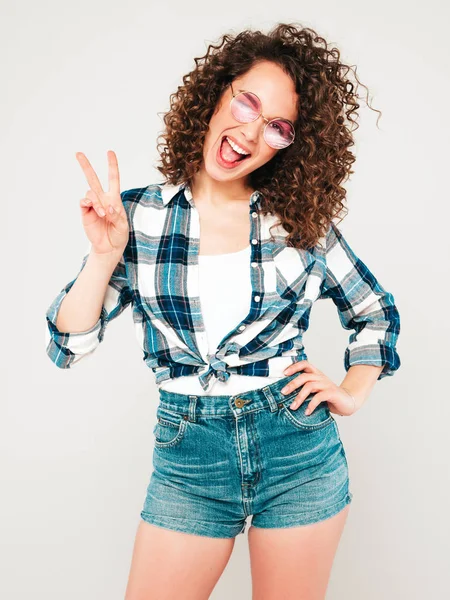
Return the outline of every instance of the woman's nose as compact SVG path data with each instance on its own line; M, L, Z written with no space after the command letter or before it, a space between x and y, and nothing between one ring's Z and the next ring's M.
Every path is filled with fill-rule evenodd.
M262 137L265 123L261 116L256 119L256 120L249 123L243 124L240 128L244 137L250 142L257 142L260 137Z

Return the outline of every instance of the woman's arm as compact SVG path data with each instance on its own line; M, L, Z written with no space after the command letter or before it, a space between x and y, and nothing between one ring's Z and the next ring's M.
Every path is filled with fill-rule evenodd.
M94 351L103 340L108 323L119 316L132 301L132 292L129 285L123 256L119 257L99 257L89 252L83 259L78 275L63 288L46 311L46 351L51 360L59 367L65 369L70 368L80 360Z
M357 256L335 224L332 222L327 236L325 258L326 274L322 286L320 298L331 298L337 308L342 326L351 331L344 355L344 367L348 373L352 367L351 379L344 380L353 386L362 381L360 372L369 373L378 379L393 375L401 365L396 346L400 330L400 316L393 295L384 288L365 263ZM370 389L370 375L367 382L358 384L360 395L364 395L364 390ZM363 368L369 366L376 368ZM358 367L363 367L362 372Z
M90 252L83 268L60 304L55 325L60 332L75 333L83 332L92 328L99 320L105 294L112 275L121 259L121 255L99 255Z
M380 374L384 366L360 365L353 365L348 370L340 386L346 389L354 397L356 405L356 410L360 409L368 397Z

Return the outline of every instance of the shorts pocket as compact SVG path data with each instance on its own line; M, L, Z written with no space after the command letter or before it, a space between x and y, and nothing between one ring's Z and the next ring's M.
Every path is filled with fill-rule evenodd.
M310 415L304 414L315 394L311 392L297 409L293 410L289 408L302 388L301 387L286 396L279 394L283 399L281 410L287 421L299 430L311 431L323 428L335 422L330 410L326 402L321 402Z
M155 448L166 448L175 446L181 443L186 431L188 424L187 416L168 409L159 405L156 413L157 420L153 430Z

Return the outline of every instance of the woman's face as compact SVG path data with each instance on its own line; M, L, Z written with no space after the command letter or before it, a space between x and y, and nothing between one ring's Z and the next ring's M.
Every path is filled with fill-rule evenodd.
M230 103L232 96L231 86L227 86L219 101L214 114L210 121L203 148L203 167L211 178L222 182L243 179L244 184L249 174L272 159L277 152L283 152L283 150L271 148L264 139L263 134L265 122L262 116L250 123L240 123L233 116L230 109ZM255 93L259 98L262 104L262 115L269 120L278 117L284 118L295 122L297 115L296 103L297 97L292 79L277 65L267 60L254 66L245 74L233 80L232 84L235 95L239 89ZM230 168L224 165L220 159L221 145L224 136L228 136L241 148L251 153L249 157Z

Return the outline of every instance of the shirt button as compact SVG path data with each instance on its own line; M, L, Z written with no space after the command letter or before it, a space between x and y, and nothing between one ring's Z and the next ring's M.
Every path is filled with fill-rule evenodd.
M252 217L255 218L257 217L257 213L256 212L252 212Z
M258 241L257 239L253 239L252 238L251 243L255 245L256 243L257 245Z
M254 301L257 302L261 301L260 300L260 295L259 297L258 295L254 297Z
M241 325L240 327L239 325L239 330L241 330L241 331L245 329L246 327L246 325Z
M251 265L253 267L257 267L257 263L256 262L252 262Z

